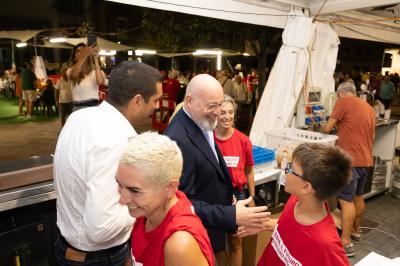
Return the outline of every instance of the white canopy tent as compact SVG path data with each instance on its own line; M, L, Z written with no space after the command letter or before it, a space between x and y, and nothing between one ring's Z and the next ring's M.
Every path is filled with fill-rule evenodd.
M216 52L221 51L221 56L226 57L235 56L239 56L243 54L239 52L235 52L227 50L217 48L213 48L211 49L205 49L203 50ZM170 52L159 52L156 54L163 57L172 58L170 57L185 56L194 55L194 53L195 51L191 52L174 53ZM197 55L195 56L210 58L215 58L216 56L216 54L209 54L205 53L201 55Z
M30 39L32 38L42 31L43 30L18 30L16 31L0 31L0 39L10 39L17 40L21 42L25 42Z
M400 7L399 0L381 0L377 1L373 0L267 0L204 0L200 1L196 0L164 0L160 1L146 0L108 0L115 2L145 7L165 10L196 15L221 19L273 27L281 28L285 27L288 14L293 7L298 7L303 8L309 11L311 17L318 15L317 20L337 22L338 23L334 23L334 28L338 35L342 37L361 39L400 44L400 28L399 17ZM349 22L338 22L339 20L352 20ZM385 20L385 18L393 18L393 20Z
M254 119L252 129L250 133L250 138L253 144L262 146L266 146L264 132L276 128L284 128L290 125L297 102L302 89L310 56L307 49L311 40L314 36L315 26L311 18L304 16L301 11L297 11L289 13L294 16L288 16L287 24L282 35L283 44L279 52L267 83Z
M97 37L97 43L98 47L102 50L111 51L124 51L128 50L133 49L132 47L116 43L99 37ZM80 43L87 43L87 38L85 37L83 38L67 38L65 42L66 43L68 43L72 45L76 45Z

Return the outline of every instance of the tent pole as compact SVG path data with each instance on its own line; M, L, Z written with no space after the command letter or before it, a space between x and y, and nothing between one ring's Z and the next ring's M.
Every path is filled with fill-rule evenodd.
M37 38L35 35L34 40L34 46L35 56L37 56L37 48L36 44Z
M15 64L15 51L14 42L15 41L11 40L11 49L12 53L11 54L12 58L11 62L12 60L12 64Z

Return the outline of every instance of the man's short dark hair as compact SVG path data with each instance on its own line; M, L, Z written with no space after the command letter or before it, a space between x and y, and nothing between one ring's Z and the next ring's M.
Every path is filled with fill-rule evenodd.
M157 83L161 82L161 76L159 71L148 65L137 61L123 61L112 70L110 74L108 91L107 102L117 107L124 107L134 96L140 94L144 99L147 103L151 96L155 95L157 92Z
M341 188L350 183L351 179L351 159L346 153L339 148L335 146L327 144L305 143L300 145L293 151L293 161L299 164L303 171L303 178L310 183L315 191L316 198L322 201L336 194Z

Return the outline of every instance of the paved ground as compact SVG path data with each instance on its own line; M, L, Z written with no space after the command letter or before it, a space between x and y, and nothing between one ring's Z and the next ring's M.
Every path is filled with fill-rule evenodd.
M365 218L371 222L366 224L372 225L377 223L378 225L376 229L386 232L395 236L398 240L395 239L380 231L372 230L365 230L362 235L362 240L360 244L355 244L356 252L356 256L350 259L350 261L353 265L372 251L389 258L393 258L400 257L400 199L394 198L388 193L377 196L366 201L366 209Z
M57 140L58 134L61 128L60 123L58 120L47 122L30 122L18 124L0 125L0 161L24 159L28 157L53 154L54 152ZM151 120L147 120L145 124L135 127L138 133L151 129Z

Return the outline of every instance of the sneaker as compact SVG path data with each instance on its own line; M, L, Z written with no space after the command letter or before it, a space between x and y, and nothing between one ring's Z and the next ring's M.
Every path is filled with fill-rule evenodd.
M347 257L351 257L355 256L355 252L356 254L354 246L352 242L349 242L351 243L345 246L344 245L344 249L346 253Z
M351 234L351 238L352 242L359 244L361 241L361 235L362 231L360 228L357 233L353 233Z

